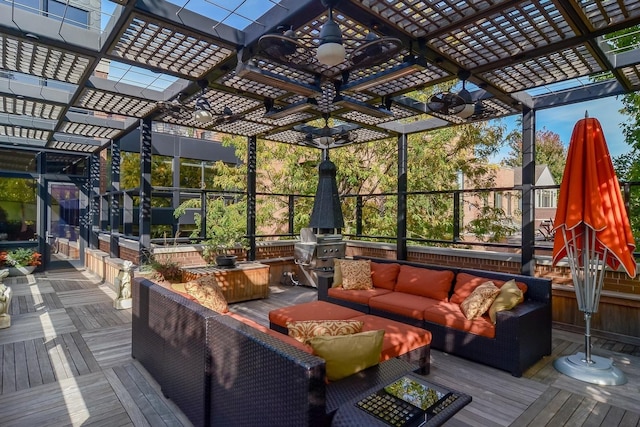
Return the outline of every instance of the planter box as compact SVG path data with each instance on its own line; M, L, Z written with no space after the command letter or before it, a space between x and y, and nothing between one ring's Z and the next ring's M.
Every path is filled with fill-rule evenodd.
M32 274L33 272L36 268L36 266L28 266L24 267L8 267L9 272L9 276L25 276L29 274Z
M192 268L183 268L183 274L182 278L184 282L190 281L206 275L214 275L217 283L225 297L228 303L238 302L256 299L267 298L269 294L269 266L264 264L256 263L239 263L233 268L202 267Z

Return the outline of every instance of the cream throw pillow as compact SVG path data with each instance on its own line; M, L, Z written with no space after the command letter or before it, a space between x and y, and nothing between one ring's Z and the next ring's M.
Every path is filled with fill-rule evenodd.
M489 281L484 283L476 288L460 305L462 311L467 319L472 320L483 315L490 307L500 292L499 288Z
M524 295L521 289L516 284L515 280L512 279L504 284L500 289L500 292L492 304L489 309L489 316L494 325L496 322L496 312L501 311L509 310L520 304L524 299Z

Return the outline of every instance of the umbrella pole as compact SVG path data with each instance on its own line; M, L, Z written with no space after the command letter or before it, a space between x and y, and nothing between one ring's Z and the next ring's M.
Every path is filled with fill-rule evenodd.
M592 359L591 352L591 313L585 311L584 315L585 321L585 357L584 362L588 364L592 364L594 363Z

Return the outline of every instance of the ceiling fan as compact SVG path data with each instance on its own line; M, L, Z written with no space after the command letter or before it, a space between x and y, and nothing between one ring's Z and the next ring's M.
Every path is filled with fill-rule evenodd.
M444 92L434 94L427 103L428 108L433 112L449 116L454 115L464 119L471 117L474 113L476 105L473 101L470 92L465 88L466 81L470 76L471 72L464 70L458 71L458 77L462 82L462 88L458 93Z
M276 32L263 35L258 41L258 45L262 53L282 63L299 68L307 69L314 64L320 64L329 68L344 65L342 69L357 69L377 65L386 61L393 57L403 48L401 40L393 37L381 37L370 30L365 39L350 39L344 38L340 26L333 20L333 8L340 0L321 0L322 5L328 9L328 18L321 28L319 36L297 36L293 30L284 26L277 27ZM358 46L348 54L343 43L345 39Z
M361 127L356 124L344 124L333 127L329 127L329 114L325 113L323 117L325 121L325 127L319 128L308 125L298 125L294 126L294 130L302 133L301 143L315 147L321 146L325 147L343 145L357 141L358 136L355 130Z
M214 112L208 100L204 95L208 86L208 81L203 79L198 81L201 92L195 102L194 106L185 105L182 100L183 94L178 94L178 96L172 100L168 101L159 101L157 104L160 110L176 118L183 119L190 119L189 114L195 120L208 127L213 127L222 124L232 123L244 117L244 114L234 114L230 107L225 106L222 111L218 113Z

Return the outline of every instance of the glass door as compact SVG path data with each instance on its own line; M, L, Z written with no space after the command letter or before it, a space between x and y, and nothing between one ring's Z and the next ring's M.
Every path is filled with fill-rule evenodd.
M71 255L69 248L77 247L78 243L80 221L79 223L79 190L75 184L51 182L48 185L49 202L47 232L47 241L48 245L47 256L47 264L51 259L51 255L63 251L67 256Z

